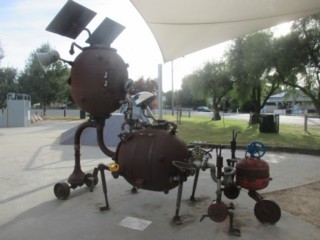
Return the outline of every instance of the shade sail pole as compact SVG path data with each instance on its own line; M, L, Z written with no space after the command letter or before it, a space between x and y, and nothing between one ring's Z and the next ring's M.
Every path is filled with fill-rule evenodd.
M158 117L161 121L163 117L162 116L163 103L162 98L162 64L158 64Z
M171 62L171 73L172 89L172 97L171 101L172 109L172 116L174 116L174 81L173 70L174 72L173 67L173 59Z

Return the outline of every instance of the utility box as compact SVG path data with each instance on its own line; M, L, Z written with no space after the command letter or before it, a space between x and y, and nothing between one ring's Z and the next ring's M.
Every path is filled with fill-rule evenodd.
M7 104L7 108L3 110L2 111L0 125L2 127L25 127L29 125L30 125L31 119L31 112L30 114L31 106L31 98L29 95L23 94L12 93L8 93L6 102Z
M279 114L261 114L260 117L260 125L259 129L261 133L278 133L279 131Z

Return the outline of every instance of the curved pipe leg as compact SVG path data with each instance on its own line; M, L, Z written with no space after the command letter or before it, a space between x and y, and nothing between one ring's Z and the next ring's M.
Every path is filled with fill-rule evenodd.
M74 148L75 154L74 152L75 160L75 164L73 173L69 176L68 181L72 188L73 187L81 186L83 184L85 176L85 172L84 174L81 169L80 158L80 138L83 131L85 129L89 127L94 127L94 125L92 121L90 119L89 121L82 123L77 129L74 136Z
M98 145L102 152L113 159L114 159L115 155L115 152L112 151L105 145L104 140L103 132L105 124L105 118L102 118L97 120L96 128L97 132L97 139Z

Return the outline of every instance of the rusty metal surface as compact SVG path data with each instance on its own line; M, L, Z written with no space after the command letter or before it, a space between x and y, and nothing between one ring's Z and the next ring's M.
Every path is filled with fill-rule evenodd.
M119 163L120 167L119 173L131 184L143 189L157 191L167 191L177 186L179 181L173 181L173 177L178 175L179 171L172 163L174 161L184 161L188 150L186 144L175 135L166 131L157 129L144 129L135 132L124 141L120 145L117 152L117 162Z
M119 108L121 104L120 101L124 100L126 96L127 90L125 86L128 81L128 76L127 65L114 49L103 47L91 47L83 49L83 52L76 57L71 70L71 91L73 99L79 107L97 117L105 117Z
M212 220L215 222L222 222L227 218L228 214L228 209L225 203L221 202L215 202L211 204L210 204L207 211L210 218Z

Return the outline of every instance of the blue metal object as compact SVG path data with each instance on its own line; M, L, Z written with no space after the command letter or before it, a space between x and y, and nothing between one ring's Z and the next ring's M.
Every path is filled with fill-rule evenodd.
M266 149L263 143L255 141L247 145L246 155L246 157L249 152L250 156L250 157L259 159L265 154L266 150Z

